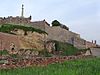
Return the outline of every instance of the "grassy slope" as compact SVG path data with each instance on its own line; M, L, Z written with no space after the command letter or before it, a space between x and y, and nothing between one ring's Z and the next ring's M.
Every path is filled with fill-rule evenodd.
M91 59L87 59L77 60L69 61L62 63L53 64L49 65L46 67L32 67L20 69L5 70L0 70L0 75L100 75L100 58L89 58Z
M61 55L68 55L66 56L71 55L75 55L78 51L79 53L79 49L78 49L72 45L68 43L66 43L55 41L56 45L55 44L56 48L57 51L62 51Z
M29 31L41 33L46 33L46 32L39 29L34 28L32 27L28 27L20 25L15 25L9 24L5 24L0 27L0 32L11 33L11 31L15 29L15 28L24 30L25 31Z
M72 45L71 44L58 41L52 40L51 42L55 43L55 49L52 49L53 51L54 56L56 52L56 55L66 56L75 55L80 51L82 51ZM43 50L46 52L42 52L40 53L47 57L53 56L52 55L52 54L47 52L47 50Z

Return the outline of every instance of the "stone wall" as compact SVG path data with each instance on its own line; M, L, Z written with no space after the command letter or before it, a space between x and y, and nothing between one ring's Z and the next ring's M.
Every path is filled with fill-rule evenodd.
M96 47L97 44L87 41L86 42L86 48L91 48Z
M100 57L100 48L91 48L92 57L93 56Z
M0 24L29 24L31 19L30 17L28 18L23 18L18 16L16 17L8 16L10 17L5 18L7 17L2 18L1 16L0 20Z
M86 42L85 44L85 40L80 37L80 35L71 31L68 30L70 29L67 30L62 27L58 26L55 26L51 27L50 24L48 24L45 20L41 21L39 21L31 22L31 17L27 18L17 17L13 17L11 16L6 18L4 17L5 18L0 18L0 24L7 24L5 23L10 24L23 24L27 25L28 23L28 26L32 26L32 27L46 31L48 34L48 36L43 38L46 40L55 40L63 42L67 42L74 45L75 47L82 48L89 48L94 46L97 44L93 44L90 42Z
M51 40L55 40L63 42L67 42L74 45L76 47L80 49L81 47L82 49L86 48L86 41L84 39L80 38L80 35L71 31L64 29L59 26L55 26L57 27L49 27L45 29L48 34L48 38L46 39Z
M13 35L0 32L0 50L6 50L4 49L9 50L13 49L18 50L20 48L19 39L17 36Z
M48 34L47 38L46 36L45 39L49 41L50 40L54 40L63 42L67 42L74 45L75 47L80 48L86 48L85 40L80 38L80 35L71 31L65 29L59 26L55 26L51 27L48 23L45 22L47 21L36 21L38 22L33 22L32 25L34 28L40 29L46 31Z
M33 32L27 32L28 35L24 35L24 32L21 30L19 30L13 33L17 34L16 35L5 33L0 32L0 50L6 50L4 49L8 50L12 50L10 49L14 48L14 50L25 49L34 49L38 51L45 49L44 48L44 34L40 34L36 32L31 33Z
M85 49L86 47L86 40L85 40L81 38L75 37L73 43L74 46L80 49Z
M49 25L44 19L43 21L39 21L31 22L30 25L31 26L35 28L40 29L44 31L50 27L50 23Z
M90 58L93 56L88 56L80 55L78 56L66 56L56 57L58 56L54 57L33 57L29 58L15 59L9 58L5 59L6 57L5 58L3 56L3 59L0 58L2 61L4 59L6 61L4 63L0 64L0 69L8 69L6 68L10 69L12 68L12 69L16 68L20 68L18 67L23 68L31 66L46 66L50 64L52 64L56 63L54 64L58 63L62 63L66 61L73 60L75 60L85 58Z
M51 27L48 23L45 22L47 21L36 21L38 22L33 22L32 25L34 28L40 29L46 31L48 34L47 38L46 36L45 39L50 40L55 40L63 42L67 42L74 45L76 47L80 49L80 48L84 49L85 48L89 48L94 47L97 45L90 42L88 42L80 37L80 35L71 31L65 29L59 26L55 26Z
M63 42L67 42L71 43L71 38L74 37L78 37L79 34L77 34L62 28L59 26L55 26L53 27L49 27L44 30L48 33L48 39L56 40L59 41Z

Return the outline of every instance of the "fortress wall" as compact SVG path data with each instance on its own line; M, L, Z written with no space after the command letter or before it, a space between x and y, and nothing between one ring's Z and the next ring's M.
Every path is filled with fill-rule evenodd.
M95 56L100 57L100 48L91 48L92 55Z
M74 38L74 46L80 49L85 49L86 47L86 40L85 40L81 38Z
M77 37L78 34L72 32L62 28L59 26L55 26L57 27L52 27L46 28L46 32L50 34L48 34L48 39L56 40L59 41L63 42L67 42L71 43L72 39L71 41L71 38L76 37Z
M96 44L88 41L86 41L86 48L91 48L96 47Z
M46 31L48 34L48 35L47 39L50 40L55 40L63 42L67 42L71 44L74 44L74 46L79 48L83 48L87 47L87 48L95 45L88 42L86 44L84 43L84 39L81 39L79 34L73 32L60 27L61 26L56 26L50 27L50 26L45 20L41 21L37 21L33 22L30 21L30 18L26 18L16 17L9 17L7 18L0 18L0 24L6 24L4 23L15 24L28 24L33 27L39 29Z
M68 37L68 36L65 35L63 38L63 34L67 33L65 32L59 27L48 27L50 28L46 28L46 32L48 33L48 39L60 41L65 42Z
M0 24L29 24L30 23L30 19L28 18L15 17L6 17L8 18L3 17L5 18L0 18Z
M53 40L55 40L63 42L67 42L74 45L75 47L84 49L85 47L86 49L86 41L84 39L80 38L80 35L70 31L64 29L59 26L55 26L57 27L50 27L46 28L46 32L50 34L48 34L48 39Z
M45 25L44 27L45 24L43 23L42 25L42 22L38 23L39 22L33 22L32 21L31 26L37 29L45 30L44 29Z
M15 46L15 48L16 50L20 48L19 39L17 36L10 34L0 32L0 50L5 50L3 49L10 50L11 50L11 45L14 44Z
M50 26L44 19L43 21L39 21L31 22L30 25L35 28L40 29L44 31L50 27Z

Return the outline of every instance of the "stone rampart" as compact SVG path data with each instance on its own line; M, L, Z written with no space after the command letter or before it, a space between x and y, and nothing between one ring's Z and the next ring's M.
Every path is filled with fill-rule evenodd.
M16 17L8 16L10 17L5 18L7 17L2 18L1 16L0 21L1 26L3 24L29 24L31 19L29 18L31 17L27 18L23 18L18 16Z
M16 35L8 34L0 32L0 50L9 50L13 49L18 50L20 47L19 43L19 39Z

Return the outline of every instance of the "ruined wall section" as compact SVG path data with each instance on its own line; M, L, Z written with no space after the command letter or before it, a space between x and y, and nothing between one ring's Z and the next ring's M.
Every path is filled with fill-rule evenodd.
M85 40L81 38L76 37L75 36L73 45L78 48L81 49L85 49L86 47L86 40Z
M19 41L19 37L18 37L15 35L4 33L0 32L0 50L11 50L11 49L13 46L15 50L18 50L20 47Z
M31 22L30 25L31 26L37 29L42 29L40 30L46 31L46 29L50 28L50 24L48 24L44 19L43 21L39 21Z
M76 37L80 34L77 34L62 28L59 26L55 26L53 27L46 28L46 32L48 33L48 39L56 40L59 41L63 42L67 42L71 43L72 39L70 38Z
M36 32L31 33L33 32L27 32L28 35L23 36L25 35L23 33L25 32L20 30L19 31L15 33L16 32L14 32L16 35L5 33L0 32L0 50L7 50L11 51L12 50L17 51L21 49L34 49L39 51L44 49L44 41L43 43L44 38L44 34L40 34Z
M0 17L0 25L5 24L29 24L31 19L30 17L28 18L23 18L18 16L16 17L9 16L11 17L6 17L8 18L4 17L5 18Z
M5 18L0 18L0 25L5 24L19 24L23 25L21 24L25 25L23 24L34 27L35 28L40 29L47 32L48 34L48 36L47 37L43 36L45 40L49 40L47 41L51 40L55 40L63 42L67 42L74 45L75 47L82 48L87 48L94 47L97 45L90 42L87 42L83 39L81 38L79 34L73 32L65 29L59 26L55 26L51 27L50 24L48 24L45 20L41 21L39 21L31 22L31 17L27 18L17 17L13 17L11 16L6 18L4 17ZM9 37L7 38L8 40L7 41L13 37ZM0 36L0 38L4 38L2 37Z
M87 41L86 42L86 48L91 48L96 47L97 44Z
M63 42L67 42L74 45L76 47L80 49L85 49L86 47L86 40L82 39L79 34L73 32L62 28L59 26L55 26L53 27L46 27L46 29L45 29L48 34L48 39L51 40L55 40Z
M86 48L85 40L81 38L80 39L80 35L71 31L65 29L59 26L54 26L52 27L49 25L44 21L36 21L38 22L33 22L32 25L34 28L40 29L45 31L49 34L48 35L47 37L44 37L44 39L49 41L50 40L54 40L58 41L65 42L72 44L76 47L79 48Z

